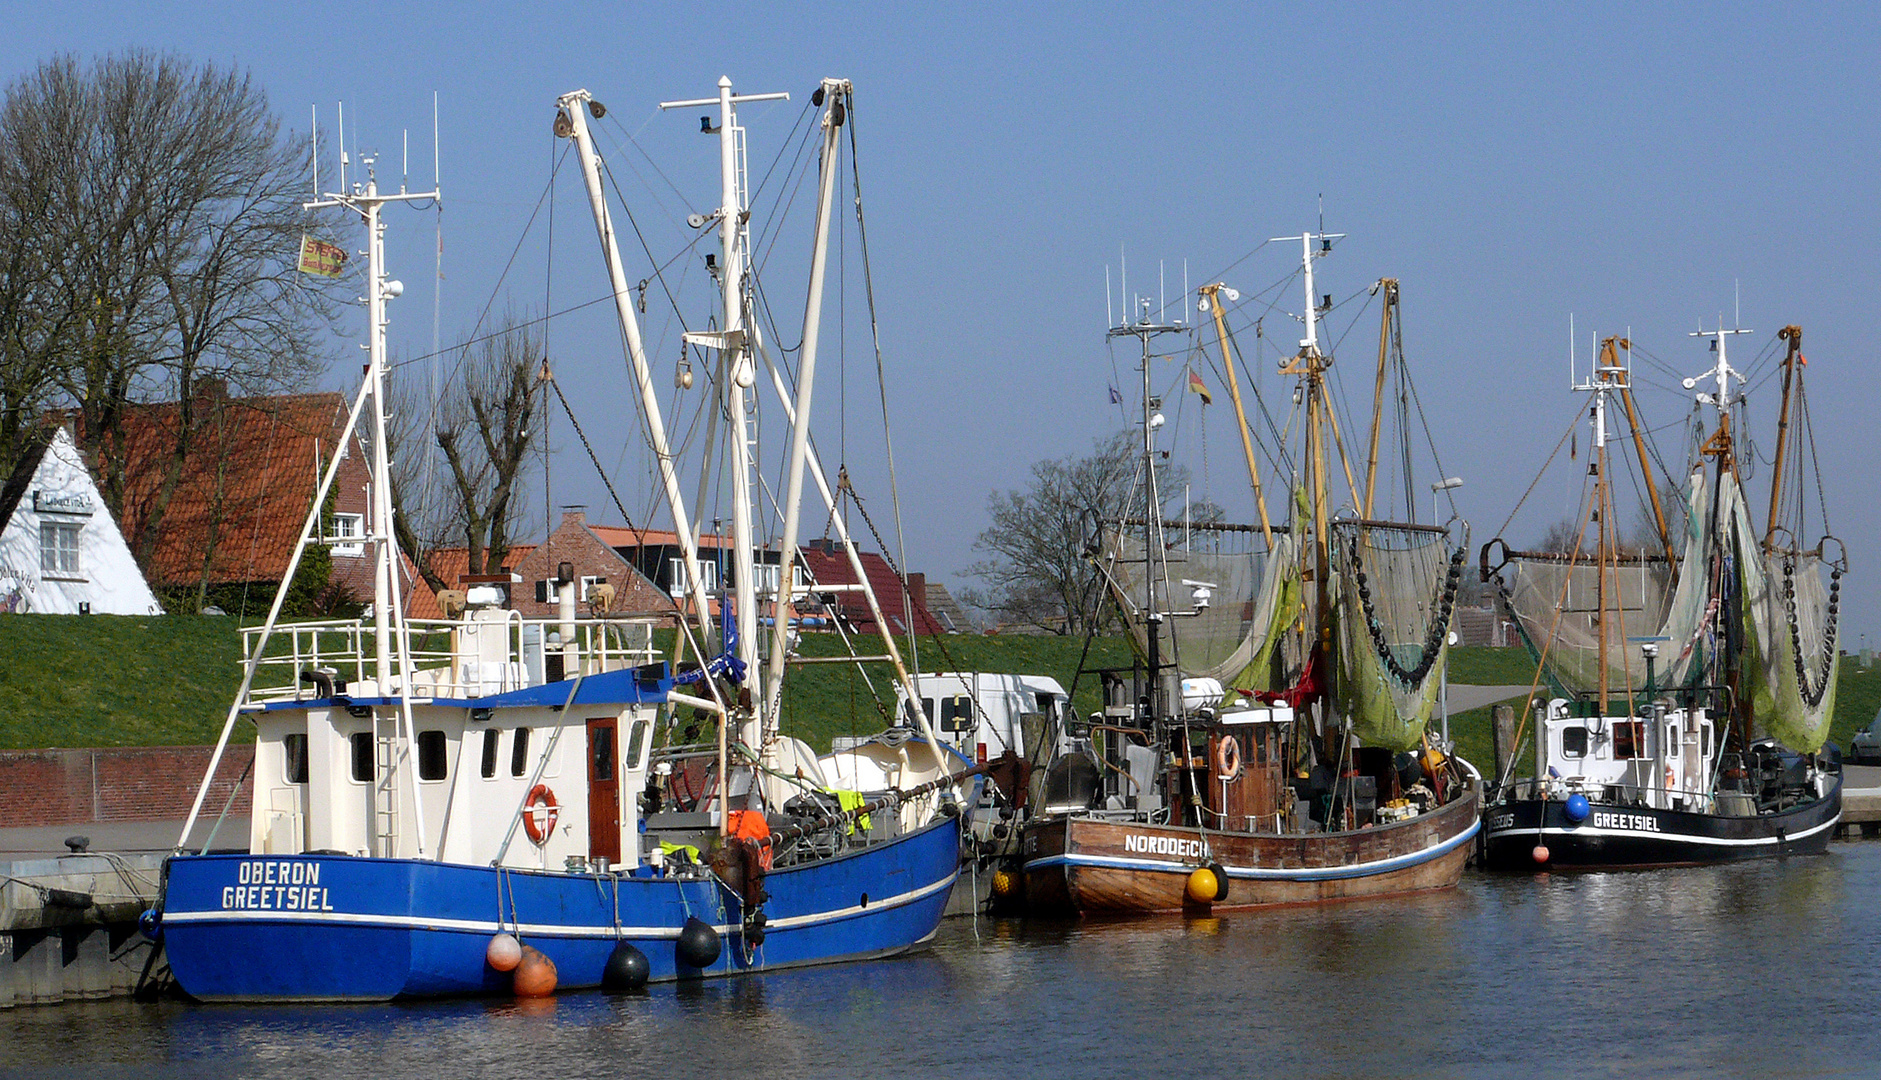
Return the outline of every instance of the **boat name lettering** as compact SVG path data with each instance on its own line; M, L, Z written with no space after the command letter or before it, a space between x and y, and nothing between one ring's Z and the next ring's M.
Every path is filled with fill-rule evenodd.
M238 869L238 883L244 885L319 885L320 863L295 860L252 860L240 862Z
M1626 829L1657 832L1661 831L1659 823L1653 816L1607 812L1596 812L1593 816L1593 825L1597 828Z
M221 909L228 910L333 911L328 889L319 886L320 864L296 860L251 860L238 863L238 885L223 887Z
M1503 813L1492 816L1489 820L1488 826L1489 830L1494 831L1510 828L1515 824L1515 815L1511 813Z
M246 886L225 886L222 892L222 910L333 911L328 889L324 887L281 885L250 885Z
M1125 837L1124 847L1127 852L1195 858L1203 856L1203 844L1199 838L1156 836L1130 834Z

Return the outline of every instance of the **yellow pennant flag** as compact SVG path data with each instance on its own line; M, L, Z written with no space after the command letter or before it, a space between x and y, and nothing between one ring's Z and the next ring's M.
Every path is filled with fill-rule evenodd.
M345 250L335 245L318 240L304 233L298 263L298 271L307 274L335 278L341 275L347 256Z

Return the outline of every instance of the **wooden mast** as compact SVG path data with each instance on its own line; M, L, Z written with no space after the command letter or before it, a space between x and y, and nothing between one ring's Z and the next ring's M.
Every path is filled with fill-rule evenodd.
M1792 324L1779 331L1778 337L1787 342L1788 350L1783 365L1782 397L1771 485L1770 504L1762 546L1766 553L1772 549L1775 531L1777 527L1786 455L1789 419L1796 369L1803 360L1800 350L1802 333L1800 326Z
M1273 540L1271 524L1264 501L1257 462L1251 443L1251 437L1239 387L1236 365L1230 348L1225 322L1225 313L1218 295L1225 286L1219 282L1201 287L1200 291L1206 299L1214 321L1242 445L1264 538L1271 550Z
M1361 517L1372 519L1373 513L1378 450L1382 420L1382 409L1387 370L1388 355L1393 317L1397 309L1399 286L1397 279L1385 278L1378 283L1383 293L1381 325L1374 394L1374 402L1366 473L1367 479Z

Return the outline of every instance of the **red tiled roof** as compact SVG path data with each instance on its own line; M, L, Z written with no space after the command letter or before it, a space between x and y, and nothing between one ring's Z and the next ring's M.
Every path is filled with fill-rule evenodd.
M887 561L878 553L863 551L858 554L891 631L897 634L906 633L902 586ZM839 549L829 553L813 542L802 547L806 567L817 583L825 585L852 584L857 580L846 555ZM874 632L875 628L866 598L858 592L835 593L835 608L853 625L866 632ZM910 589L914 621L919 634L936 635L946 632L925 607L924 587Z
M678 536L674 531L649 529L641 530L617 526L588 524L587 528L606 544L616 548L635 548L645 546L678 545ZM701 536L699 543L700 549L711 549L731 546L731 537L706 534Z
M434 548L427 556L427 563L444 582L446 588L460 589L465 587L459 577L468 573L469 555L467 547ZM418 577L410 585L405 601L405 612L408 618L433 619L444 618L434 593L422 577ZM511 544L504 563L513 569L536 548L535 543Z
M206 573L210 582L273 581L281 578L317 489L319 463L333 454L346 418L346 403L338 393L320 393L252 398L211 398L198 402L189 451L181 465L167 505L157 517L182 419L179 402L134 406L124 418L126 477L122 529L134 551L155 540L146 574L154 584L192 584Z

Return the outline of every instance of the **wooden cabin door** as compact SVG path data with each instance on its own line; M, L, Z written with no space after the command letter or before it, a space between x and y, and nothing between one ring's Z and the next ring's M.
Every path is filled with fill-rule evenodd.
M615 717L590 718L586 724L588 748L589 856L594 859L605 858L617 864L620 859L620 825L617 733Z

